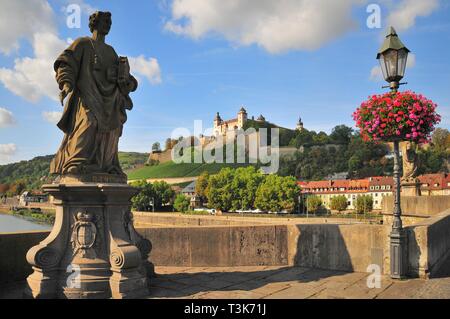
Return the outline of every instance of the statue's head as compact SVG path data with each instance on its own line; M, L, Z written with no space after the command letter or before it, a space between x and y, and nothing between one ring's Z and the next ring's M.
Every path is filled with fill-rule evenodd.
M89 18L89 27L91 32L94 32L96 29L98 33L106 35L109 33L112 24L111 13L109 12L95 11Z

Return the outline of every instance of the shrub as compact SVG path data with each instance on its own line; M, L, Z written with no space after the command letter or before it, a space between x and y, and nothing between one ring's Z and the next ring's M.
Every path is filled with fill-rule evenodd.
M320 209L322 205L322 201L320 197L316 196L308 196L306 200L308 213L309 212L316 212Z
M178 194L175 199L174 204L174 208L178 211L184 213L189 210L190 201L188 197L183 194Z
M372 196L368 195L362 195L357 197L356 202L355 209L356 207L356 212L359 214L370 212L373 210L373 200Z
M348 206L347 198L343 195L339 195L331 198L330 207L332 210L336 210L340 212L346 210Z

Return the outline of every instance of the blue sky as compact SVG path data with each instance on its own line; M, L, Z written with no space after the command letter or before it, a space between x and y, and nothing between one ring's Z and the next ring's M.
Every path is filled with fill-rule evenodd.
M8 13L13 25L0 24L0 164L56 153L63 136L54 123L62 107L57 102L50 73L40 81L40 74L48 69L59 51L54 52L69 38L89 35L88 12L94 8L113 12L113 26L107 41L120 54L135 58L135 72L140 81L139 90L132 95L134 108L129 115L120 144L120 150L148 152L155 141L163 142L178 126L192 129L194 120L203 120L205 128L212 126L212 119L218 110L225 119L235 116L241 105L245 106L250 116L262 114L270 121L282 126L294 128L300 115L307 129L328 131L340 124L353 125L351 113L370 94L383 92L384 81L371 77L371 71L377 64L376 56L388 24L394 24L405 44L414 54L404 80L410 83L403 88L422 93L436 102L443 121L441 127L450 129L450 6L448 1L429 1L429 7L424 7L415 0L392 1L386 0L378 1L381 9L381 29L371 29L366 26L368 2L363 0L341 0L327 8L322 0L316 1L310 9L311 0L284 1L293 8L285 8L267 1L241 0L231 7L218 0L88 1L43 0L29 1L16 5L13 0L2 0L12 7ZM75 3L82 6L81 28L67 28L65 6ZM21 65L33 67L34 75L29 80L21 78ZM32 41L38 31L48 35L38 45ZM37 77L38 88L32 96L26 89ZM23 19L30 21L35 18L42 23L24 25ZM29 10L29 16L21 18L18 9ZM16 83L25 90L13 90L10 86ZM5 36L11 30L19 30L18 34ZM291 17L292 10L298 10L299 16ZM307 10L314 10L311 15L300 15Z

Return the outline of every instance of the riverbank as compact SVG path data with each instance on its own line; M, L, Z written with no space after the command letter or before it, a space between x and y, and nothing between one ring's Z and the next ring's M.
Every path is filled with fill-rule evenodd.
M55 220L55 214L54 212L46 211L40 211L40 212L28 209L21 209L17 211L13 211L6 209L4 209L0 208L0 214L10 215L13 216L27 220L35 223L49 225L53 225Z

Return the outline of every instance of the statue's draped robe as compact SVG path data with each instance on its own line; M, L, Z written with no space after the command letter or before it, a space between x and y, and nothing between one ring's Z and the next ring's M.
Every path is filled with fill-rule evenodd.
M78 174L89 173L96 173L123 174L118 159L118 142L122 132L122 127L126 120L126 109L132 109L132 101L127 94L122 93L117 84L117 76L118 56L112 47L104 43L100 43L88 37L76 39L57 59L54 65L56 73L56 79L61 90L67 82L73 89L66 102L63 114L58 126L65 134L62 144L51 164L50 172L54 174L66 174L70 168L75 167ZM137 86L137 81L130 75L130 91L134 91Z

